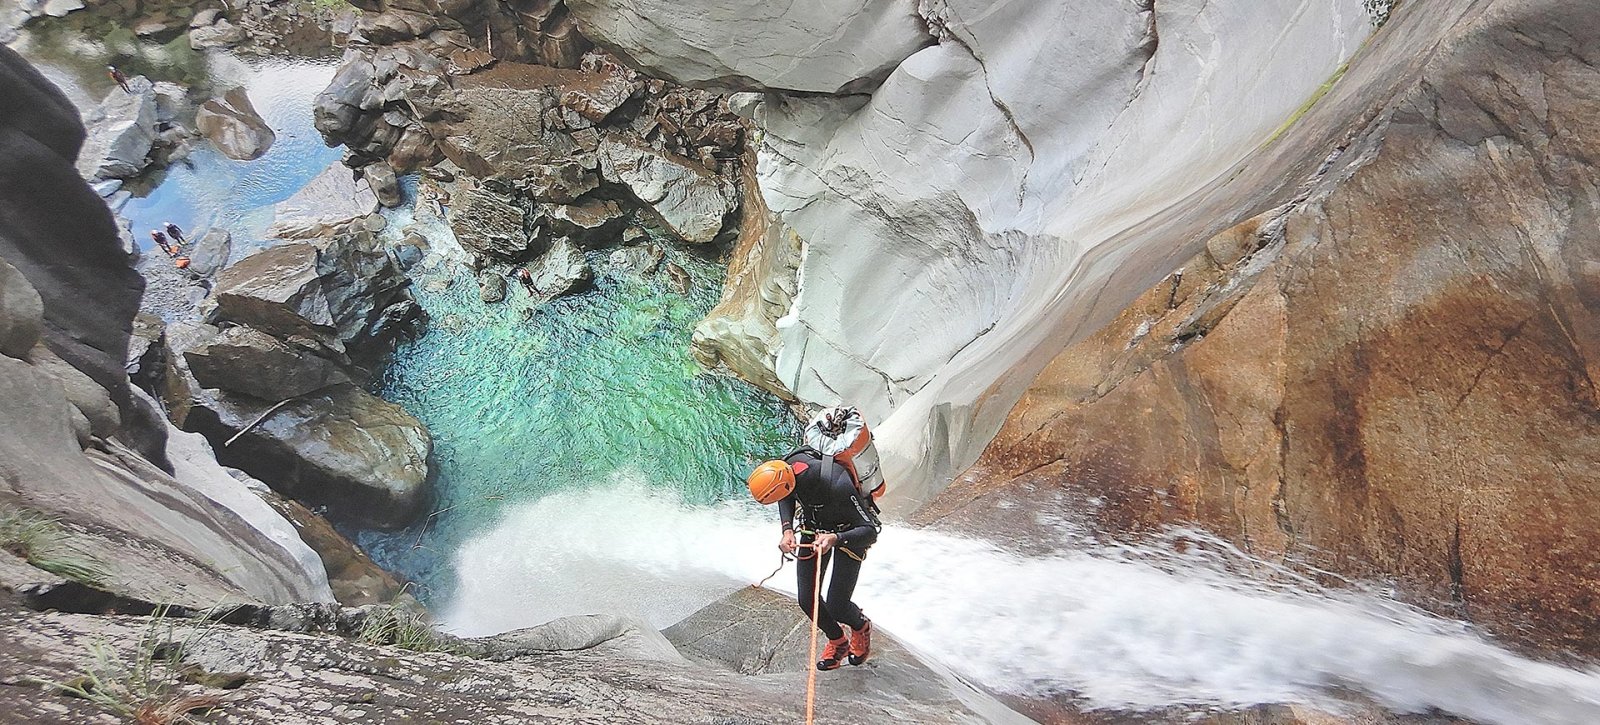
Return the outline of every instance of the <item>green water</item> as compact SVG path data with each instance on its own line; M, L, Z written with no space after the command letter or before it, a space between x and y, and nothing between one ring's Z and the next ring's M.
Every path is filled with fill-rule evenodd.
M439 293L418 283L413 292L432 318L425 336L401 345L377 386L377 392L422 419L434 437L438 513L427 522L399 532L357 532L358 542L383 566L413 580L425 601L447 601L453 585L452 557L462 544L491 527L505 508L556 492L604 486L627 474L679 492L688 503L710 503L744 492L743 476L756 462L788 450L798 437L792 417L778 401L742 383L702 371L689 356L690 331L717 301L723 267L675 250L668 257L688 269L696 282L687 296L668 290L663 274L647 280L631 274L607 272L604 255L595 254L596 284L585 293L538 306L513 282L506 303L484 305L469 274L461 272L452 287Z

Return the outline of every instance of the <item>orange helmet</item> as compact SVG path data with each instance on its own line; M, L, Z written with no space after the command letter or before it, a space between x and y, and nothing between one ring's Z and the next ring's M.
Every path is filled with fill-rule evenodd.
M795 475L789 464L780 460L770 460L758 466L746 479L751 495L760 503L764 505L772 504L785 498L795 489Z

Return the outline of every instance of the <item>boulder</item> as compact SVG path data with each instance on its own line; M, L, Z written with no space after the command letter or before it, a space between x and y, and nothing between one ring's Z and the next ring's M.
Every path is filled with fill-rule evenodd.
M45 0L42 6L42 13L47 16L59 18L64 17L71 12L85 8L85 4L83 0Z
M378 201L369 184L358 180L351 170L339 164L333 164L288 199L274 206L274 219L270 232L278 237L301 238L321 236L326 230L369 215L378 210Z
M213 24L197 27L191 27L189 34L189 44L193 50L204 50L216 48L230 48L246 41L249 36L243 27L234 24L225 18L220 18Z
M387 162L378 162L362 168L362 174L380 204L385 207L392 208L400 206L404 200L394 169Z
M80 175L90 181L131 178L141 173L148 164L148 158L157 136L155 126L157 117L156 98L152 84L141 75L129 79L130 93L113 87L98 106L84 113L84 125L89 130L76 164Z
M613 270L630 272L633 274L643 276L655 273L663 261L665 256L662 249L653 245L646 246L632 246L614 250L607 260Z
M0 112L0 169L0 223L0 256L26 278L41 300L44 314L39 336L50 350L105 388L127 421L139 421L138 404L131 398L125 367L129 321L138 309L144 283L119 245L117 226L105 204L85 183L81 169L74 169L74 159L84 160L93 171L105 157L104 124L96 132L99 145L90 148L77 111L62 93L27 62L7 48L0 48L0 98L8 99L7 112ZM152 461L164 461L164 428L131 424L119 436ZM141 113L153 113L153 93L145 80L135 79L135 94L116 89L90 117L124 102L135 102Z
M199 323L181 322L168 327L168 383L163 393L172 421L185 430L201 433L213 441L227 441L272 409L269 415L230 445L217 448L218 461L257 476L284 495L315 505L326 505L336 518L371 526L394 527L409 523L428 501L427 462L432 443L424 426L402 409L350 384L339 384L299 397L273 411L276 402L204 387L193 374L187 353L216 338L212 327Z
M243 258L217 276L213 294L217 304L208 319L250 326L283 339L308 336L332 350L347 350L359 362L383 351L396 331L397 316L414 318L416 310L409 297L409 282L369 232L339 234L309 243L283 244Z
M628 220L628 216L615 201L592 199L578 204L540 204L535 207L536 220L554 236L563 236L582 246L601 246L618 242L620 232Z
M489 255L508 260L515 260L528 253L537 238L529 236L524 226L525 211L513 204L507 196L484 189L462 186L452 192L450 206L450 223L460 245L467 251L482 255Z
M709 243L722 231L725 217L737 208L737 194L730 182L691 163L661 151L608 139L601 143L598 153L603 177L606 181L626 186L637 199L654 211L665 231L688 243Z
M314 126L331 143L343 143L355 135L357 124L363 114L362 104L364 96L375 86L376 72L373 63L358 54L341 65L327 87L317 95L312 108Z
M194 378L201 386L245 395L272 402L298 396L336 384L350 382L350 377L341 366L311 350L288 344L250 327L235 326L219 330L212 338L196 340L184 353L187 364Z
M419 245L413 239L421 240L420 235L413 234L409 236L399 244L392 248L391 253L394 263L403 272L408 272L418 265L424 258L426 254L427 243L423 239Z
M216 304L212 319L251 326L277 336L328 336L333 333L334 322L332 310L322 290L319 268L320 251L313 243L296 243L275 246L245 257L217 276L213 294Z
M569 240L559 238L547 253L528 266L532 280L531 285L539 293L553 297L572 293L585 287L593 278L593 272L581 250Z
M208 27L225 18L222 9L216 8L207 8L199 11L193 16L190 22L190 28L193 29Z
M200 237L187 252L191 262L187 271L202 276L213 276L227 266L232 252L231 235L226 229L212 228Z
M327 574L332 593L337 602L347 608L390 603L406 589L396 577L379 566L362 550L337 530L325 517L317 515L298 502L284 497L263 486L254 491L292 525L301 540L315 552Z
M576 202L578 198L599 186L598 174L575 161L565 161L531 166L519 185L538 201L566 204Z
M236 87L226 92L220 99L214 98L201 104L197 111L195 119L196 127L218 150L231 159L248 161L259 158L267 152L275 140L275 133L253 108L244 87Z
M43 325L43 303L39 294L22 274L4 259L0 259L0 353L18 359L24 358L40 339Z
M497 272L486 270L478 273L478 282L480 290L480 299L485 303L493 304L504 300L507 293L507 284L505 278Z
M28 359L37 370L53 378L61 387L67 399L89 424L89 431L95 437L103 440L111 438L122 427L121 413L106 389L54 353L45 344L38 344L29 354Z
M633 73L608 62L603 72L592 74L587 78L587 83L569 85L560 96L560 103L563 108L570 109L593 124L601 124L614 111L643 88L633 77Z

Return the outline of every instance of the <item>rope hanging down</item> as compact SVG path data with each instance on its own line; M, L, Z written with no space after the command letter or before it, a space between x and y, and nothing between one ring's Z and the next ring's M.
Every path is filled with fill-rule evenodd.
M816 674L817 618L820 606L820 584L822 569L820 562L814 568L813 598L810 623L810 639L805 666L808 672L806 700L806 725L814 725L814 711ZM760 588L779 573L787 561L792 560L788 554L780 553L780 563L774 570L751 587ZM796 544L797 548L813 549L813 556L805 558L819 558L815 551L815 544Z

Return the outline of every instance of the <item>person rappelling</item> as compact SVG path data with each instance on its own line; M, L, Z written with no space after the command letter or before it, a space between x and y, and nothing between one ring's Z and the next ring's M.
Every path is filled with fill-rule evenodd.
M859 412L852 408L827 408L816 415L806 429L806 445L783 458L762 463L746 479L751 495L762 505L778 504L782 531L779 549L797 559L797 597L800 607L828 639L815 668L832 671L845 662L858 666L869 659L872 624L852 599L866 555L882 530L875 498L884 492L875 449ZM864 485L860 474L864 457L870 459L873 484ZM829 572L826 598L817 596L822 572Z

